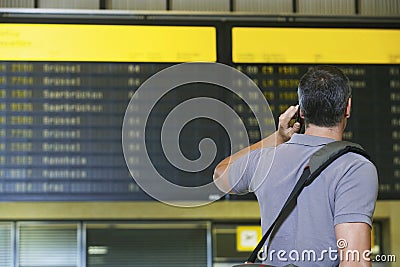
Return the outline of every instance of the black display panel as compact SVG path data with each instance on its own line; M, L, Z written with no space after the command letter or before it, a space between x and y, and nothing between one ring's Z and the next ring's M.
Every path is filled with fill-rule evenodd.
M0 201L66 201L151 200L152 198L142 191L130 176L122 153L121 130L124 113L130 99L139 86L152 75L179 62L112 62L44 61L32 60L26 61L2 60L0 67ZM379 199L400 199L400 64L338 64L350 78L353 91L353 108L344 139L359 143L370 153L378 168L380 182ZM192 159L198 157L197 145L202 138L211 137L218 146L217 156L208 169L198 173L187 173L177 170L166 161L161 149L159 127L169 110L186 99L199 96L213 97L229 104L240 116L247 126L250 143L259 142L260 134L253 116L246 105L224 88L207 85L196 84L184 86L166 97L156 108L148 126L152 129L147 137L147 147L157 169L175 183L186 186L195 186L209 183L212 179L213 169L220 160L229 155L229 141L223 128L211 121L201 120L188 125L181 134L182 153ZM216 30L217 61L232 66L249 76L259 87L268 101L276 119L289 106L297 103L296 89L299 78L314 64L272 63L234 63L232 59L231 26L259 27L288 26L288 22L259 22L235 23L235 17L226 23L217 18L208 18L194 22L188 16L185 21L163 20L146 22L142 20L117 21L113 23L135 25L144 24L213 26ZM1 18L3 23L59 23L84 24L84 18L71 20L67 18L44 19L38 18L11 19ZM389 27L395 28L399 25L380 23L375 24L358 22L353 24L354 28ZM289 27L324 27L323 22L293 22ZM253 199L253 196L226 196L225 199ZM97 25L108 24L109 20L102 18L90 23ZM326 27L339 27L326 22ZM140 157L126 160L141 161ZM132 146L132 150L141 148Z
M361 144L370 154L378 169L379 179L379 199L398 198L400 189L399 164L399 126L399 111L400 65L343 65L335 64L344 71L351 81L352 93L352 112L343 136L345 140ZM275 115L276 122L279 114L286 110L289 105L294 105L297 100L297 86L300 75L307 71L310 65L291 64L287 65L273 64L240 64L235 66L252 78L259 86L268 100Z
M122 153L121 130L124 114L129 101L137 87L154 73L168 66L164 64L153 64L60 62L13 62L0 62L2 78L1 86L1 118L3 126L1 130L1 182L1 200L58 200L129 199L150 199L133 181L126 166Z

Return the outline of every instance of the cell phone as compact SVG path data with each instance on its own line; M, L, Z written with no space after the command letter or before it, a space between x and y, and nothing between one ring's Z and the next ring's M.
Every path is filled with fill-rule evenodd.
M299 133L302 134L305 132L304 120L301 118L300 113L300 106L299 106L297 111L296 113L295 122L301 123L300 124L300 129Z

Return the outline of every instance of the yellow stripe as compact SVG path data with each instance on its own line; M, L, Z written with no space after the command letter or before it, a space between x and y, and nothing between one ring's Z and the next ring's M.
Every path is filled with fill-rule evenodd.
M293 28L257 28L237 27L232 29L232 60L236 63L339 63L366 64L393 64L400 63L400 30L378 29L325 29Z
M0 24L0 60L59 61L134 62L177 62L200 61L216 61L216 27L174 26L137 26L115 25L85 25L43 24Z

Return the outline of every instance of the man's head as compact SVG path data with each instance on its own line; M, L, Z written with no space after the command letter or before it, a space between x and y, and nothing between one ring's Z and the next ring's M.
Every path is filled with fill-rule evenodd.
M300 79L298 90L299 102L300 108L305 120L305 124L311 124L322 127L332 127L339 124L347 114L346 113L348 104L351 97L351 90L348 77L339 69L332 66L318 66L311 69Z

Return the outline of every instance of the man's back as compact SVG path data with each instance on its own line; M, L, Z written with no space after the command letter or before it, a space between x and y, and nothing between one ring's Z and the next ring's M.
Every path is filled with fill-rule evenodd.
M376 197L377 177L375 167L362 156L351 153L343 156L330 165L310 186L306 187L300 195L297 204L285 221L280 223L274 231L265 256L267 263L279 266L283 266L292 263L302 266L335 266L339 264L334 225L345 222L364 222L370 225ZM236 183L239 174L244 171L242 179L235 185L234 190L238 193L243 192L249 189L255 193L259 201L262 221L263 232L265 232L277 215L297 181L300 177L312 154L326 144L335 140L326 138L307 135L294 135L290 141L277 147L275 151L271 148L266 148L266 151L256 150L251 152L247 168L243 169L244 163L240 159L231 166L229 175L232 185ZM256 172L258 161L260 170ZM273 162L270 166L264 162ZM255 175L264 177L252 177L256 171Z
M312 153L328 142L341 140L351 113L352 102L350 81L338 67L320 65L309 69L301 78L298 85L299 106L290 106L279 118L278 131L247 148L241 150L221 161L215 169L214 178L218 185L227 192L238 193L254 191L260 204L263 230L267 228L275 218L302 172ZM271 246L267 253L267 262L272 262L280 267L294 261L301 266L336 266L339 262L344 266L371 266L367 256L371 245L370 234L371 221L378 189L376 168L371 163L360 155L349 153L338 159L319 175L312 184L304 189L298 199L298 203L285 221L272 233ZM305 129L304 135L292 135L300 130L300 122L290 123L296 115L304 121ZM339 256L344 253L347 257L338 259L337 254L333 253L339 247ZM355 256L353 252L363 258L347 259L348 254ZM341 246L336 246L337 241Z

